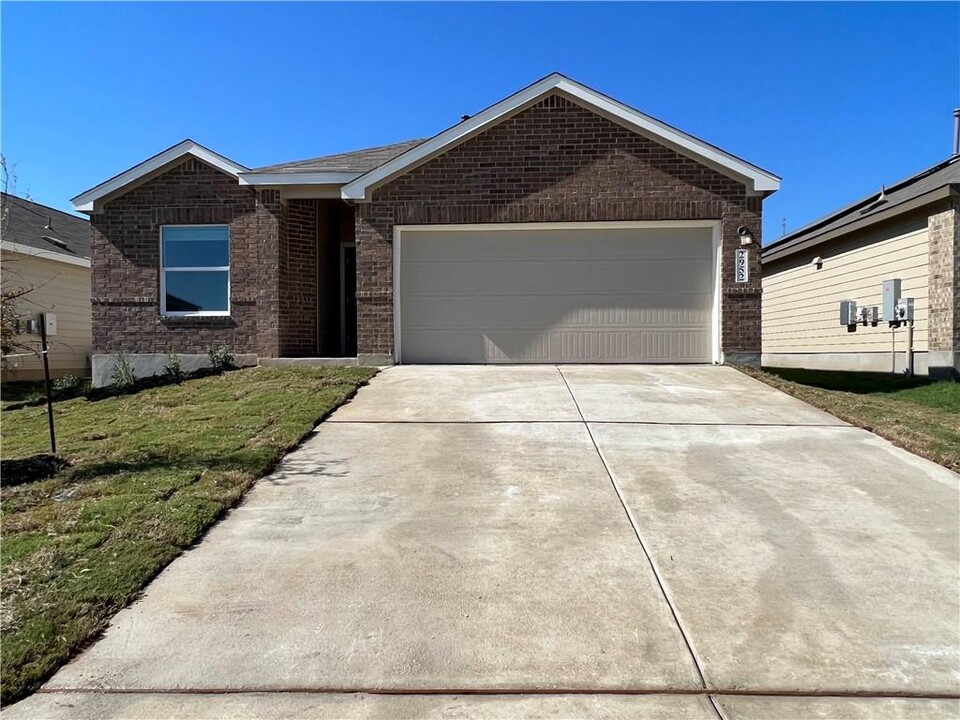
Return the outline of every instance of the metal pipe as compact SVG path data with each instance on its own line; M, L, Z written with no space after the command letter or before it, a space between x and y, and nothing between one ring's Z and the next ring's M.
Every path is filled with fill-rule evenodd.
M896 365L896 325L891 325L892 348L891 349L891 371L893 375L897 374Z
M954 119L953 155L957 155L960 154L960 108L958 108L953 111Z
M913 345L914 329L914 324L911 320L907 325L907 338L906 361L905 375L911 378L914 374L914 349Z
M47 404L47 410L51 450L52 454L56 454L57 450L53 410L52 403L52 391L48 355L49 357L48 349L46 319L46 314L42 312L39 316L39 325L41 338L45 388Z

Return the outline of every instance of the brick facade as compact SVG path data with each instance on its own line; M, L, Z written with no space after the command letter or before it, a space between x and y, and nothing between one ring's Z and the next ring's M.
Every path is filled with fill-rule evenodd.
M205 353L214 346L225 346L238 353L257 352L258 227L254 190L240 186L233 178L191 157L164 173L136 187L105 205L103 212L91 215L92 265L93 353ZM231 317L167 318L160 316L160 226L166 224L228 224L230 227L231 290Z
M319 285L318 270L318 201L311 199L295 199L288 202L285 215L285 230L280 252L279 297L280 328L279 355L285 357L317 356L318 310L317 298ZM333 289L327 286L326 291L333 295Z
M928 218L929 248L929 328L928 343L930 351L957 352L960 348L960 266L960 204L950 203L930 214Z
M264 357L309 356L339 346L338 287L334 287L339 243L345 240L341 220L348 220L357 240L357 317L359 354L390 355L393 349L392 241L394 224L688 220L722 221L721 346L728 360L759 360L760 345L760 198L748 196L745 185L598 115L560 95L552 95L374 191L372 202L358 204L354 211L338 200L281 200L280 191L238 185L237 179L191 157L110 201L92 217L94 353L205 353L216 345ZM231 317L220 318L165 318L160 315L160 225L228 223L231 241ZM751 250L750 283L734 284L734 250L739 247L738 226L749 226L758 243Z
M747 196L745 185L594 113L559 95L553 95L374 191L371 202L358 205L356 214L358 341L360 354L393 354L392 247L394 224L434 224L712 219L722 221L722 348L729 359L760 360L760 254L761 198ZM749 226L758 244L750 250L750 283L734 284L734 250L739 247L738 226Z

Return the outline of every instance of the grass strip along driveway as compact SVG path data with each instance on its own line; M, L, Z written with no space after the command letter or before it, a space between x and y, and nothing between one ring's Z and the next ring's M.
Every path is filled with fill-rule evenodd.
M917 455L921 456L960 473L960 383L952 381L933 381L921 377L910 378L878 373L838 372L780 368L757 369L740 367L743 372L852 424L868 430Z
M139 590L184 549L193 543L322 418L349 398L376 371L366 368L253 368L95 402L77 399L55 405L59 452L73 464L50 480L2 489L2 569L2 699L5 705L31 692L104 627L112 615L135 598ZM2 413L2 457L17 458L49 451L45 407L35 407Z

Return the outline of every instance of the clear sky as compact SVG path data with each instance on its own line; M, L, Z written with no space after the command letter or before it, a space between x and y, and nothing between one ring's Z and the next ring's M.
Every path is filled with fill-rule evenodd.
M17 167L19 193L55 207L70 210L69 198L188 136L250 167L432 135L555 70L781 175L783 188L765 203L764 240L779 237L783 217L789 230L947 157L952 149L952 109L960 105L960 3L523 4L141 3L2 3L2 29L2 152Z

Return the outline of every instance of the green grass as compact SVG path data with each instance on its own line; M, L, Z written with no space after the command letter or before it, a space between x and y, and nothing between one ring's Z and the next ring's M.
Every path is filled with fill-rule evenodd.
M739 368L744 372L836 416L845 421L869 430L912 452L960 472L960 383L873 373L837 372L779 368Z
M0 489L2 540L0 547L0 580L4 603L0 607L2 703L12 702L35 690L46 678L105 627L112 615L131 601L160 570L197 539L321 419L346 400L376 371L365 368L254 368L95 402L77 399L55 404L59 453L74 465L48 481ZM0 418L3 458L16 458L49 451L45 406L5 412ZM53 496L71 487L79 489L79 498L57 502Z

